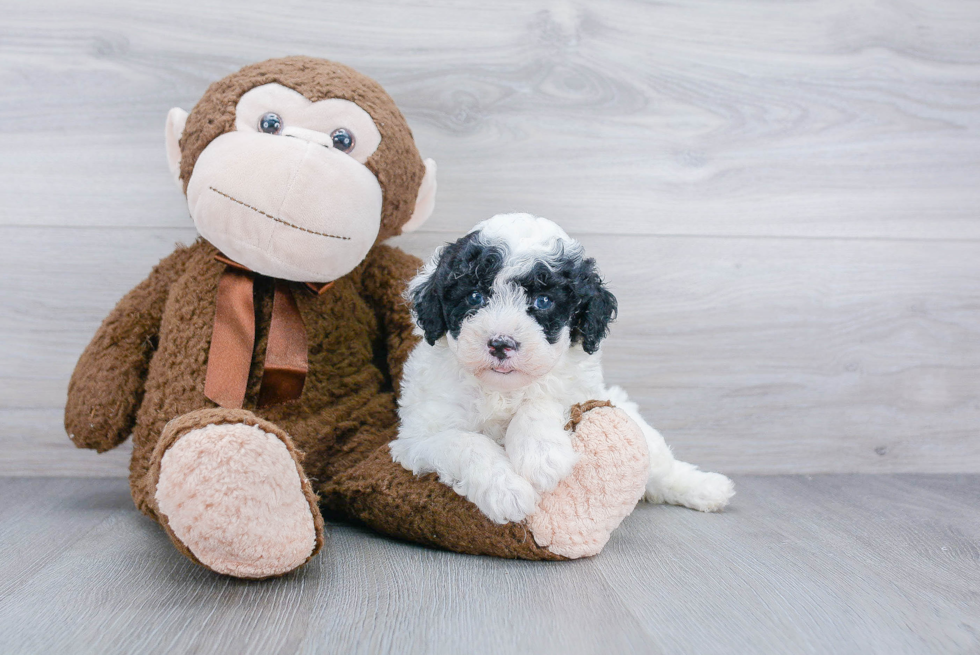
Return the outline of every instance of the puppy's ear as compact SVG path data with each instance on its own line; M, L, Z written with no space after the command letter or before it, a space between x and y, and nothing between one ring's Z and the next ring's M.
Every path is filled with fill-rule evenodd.
M432 345L447 332L448 328L445 321L439 281L439 270L441 266L434 267L430 265L411 282L408 291L416 323L422 330L427 344Z
M472 232L452 243L448 243L436 252L423 271L409 285L407 294L412 304L416 322L423 331L425 339L431 346L449 331L446 309L443 300L448 288L464 274L466 268L479 258L482 250L473 246L479 232ZM487 263L499 265L502 259L499 253L492 253L483 259Z
M577 309L572 321L572 340L580 339L585 353L592 354L596 352L602 339L607 336L609 323L616 318L617 310L617 301L614 295L608 291L596 267L594 259L589 258L582 261L573 277L573 288L579 302Z

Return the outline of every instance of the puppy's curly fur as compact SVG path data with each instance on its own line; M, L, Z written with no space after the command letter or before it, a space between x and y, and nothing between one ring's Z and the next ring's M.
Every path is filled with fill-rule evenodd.
M553 222L526 214L503 214L478 224L472 232L437 252L408 288L414 314L424 341L415 348L406 363L399 406L401 429L391 448L393 459L417 474L436 472L440 480L477 505L487 517L498 523L520 521L535 510L541 494L551 491L571 472L578 459L565 428L572 405L594 399L611 401L639 425L649 446L650 470L645 496L648 501L672 503L707 512L723 509L735 491L731 480L719 474L699 471L695 466L674 459L662 436L645 422L623 389L604 385L599 346L616 314L617 301L605 286L593 259L586 258L582 246Z

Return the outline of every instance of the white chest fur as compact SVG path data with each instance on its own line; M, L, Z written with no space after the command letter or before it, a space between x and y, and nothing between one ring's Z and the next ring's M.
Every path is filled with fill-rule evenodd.
M591 399L604 399L608 393L603 385L599 353L588 355L578 347L573 347L563 355L552 371L526 387L509 391L488 390L471 374L461 367L445 343L445 337L432 346L423 343L414 350L405 366L400 403L400 414L403 426L429 434L455 429L482 434L501 444L511 420L522 406L545 398L560 401L565 412L565 420L572 405Z

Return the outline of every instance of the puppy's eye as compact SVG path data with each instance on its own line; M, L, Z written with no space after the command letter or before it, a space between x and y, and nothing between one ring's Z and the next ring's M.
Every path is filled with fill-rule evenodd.
M550 309L553 305L553 301L548 295L542 295L535 298L533 305L536 310L544 311Z
M259 130L264 133L276 135L281 133L283 128L283 121L279 115L273 112L263 114L259 121Z
M331 137L334 148L346 153L351 151L354 147L355 141L353 134L345 128L338 128L331 133Z
M474 307L479 307L483 305L485 301L483 294L478 291L475 291L467 296L466 301L469 306Z

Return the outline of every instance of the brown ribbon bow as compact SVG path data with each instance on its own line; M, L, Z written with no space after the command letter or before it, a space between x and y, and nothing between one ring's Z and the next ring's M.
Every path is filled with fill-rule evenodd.
M206 374L205 395L220 406L227 408L242 408L253 356L255 336L255 319L252 271L219 253L215 258L228 266L219 280L215 316ZM288 282L276 278L272 313L258 405L264 407L298 399L302 392L308 370L307 336L304 324ZM307 283L307 288L320 295L334 285L330 282L325 284Z

